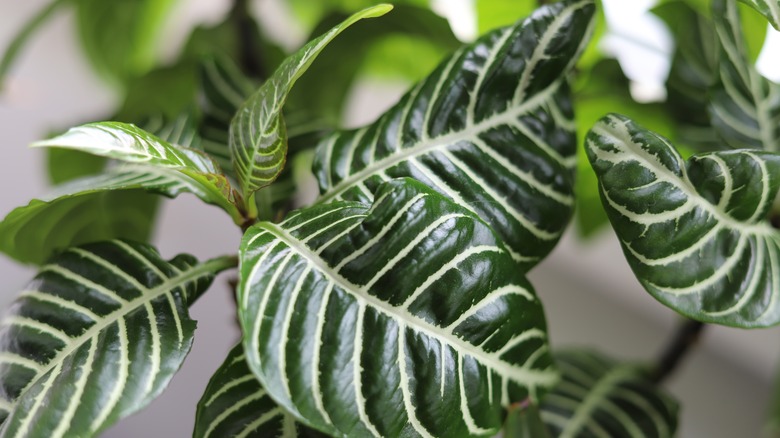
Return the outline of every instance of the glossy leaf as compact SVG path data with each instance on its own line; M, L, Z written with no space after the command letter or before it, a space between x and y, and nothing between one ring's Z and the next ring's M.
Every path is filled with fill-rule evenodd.
M711 91L710 111L712 118L712 123L727 145L736 149L745 148L762 149L780 153L780 86L762 77L747 59L746 48L740 25L739 13L735 1L716 0L713 2L715 26L721 48L718 83Z
M242 346L238 345L231 350L226 359L211 379L198 405L193 438L224 437L288 438L301 437L319 437L324 435L301 424L279 406L262 387L257 379L247 366Z
M157 39L165 19L175 2L171 0L126 0L119 2L109 2L102 0L75 0L78 31L81 43L87 56L97 71L113 81L122 84L127 80L145 72L152 66L158 45Z
M168 178L178 179L181 187L189 189L197 196L207 203L218 205L231 215L237 221L241 221L240 207L242 202L216 164L206 155L199 151L167 142L135 126L116 122L102 122L83 125L72 129L58 137L32 144L37 147L52 147L73 149L130 163L141 164L148 168L151 179L163 174Z
M780 30L780 1L776 0L740 0L741 2L750 6L763 15L775 29Z
M530 285L491 229L475 215L420 183L407 178L392 181L380 187L374 206L351 202L330 203L297 211L281 224L261 223L249 229L242 242L239 287L239 312L248 364L272 397L302 422L330 434L353 436L480 436L496 434L501 426L505 407L529 397L535 400L558 379L548 352L545 322L541 305Z
M480 215L502 236L515 259L530 268L550 251L567 225L573 209L572 175L576 160L575 126L566 76L587 43L594 7L592 1L564 1L544 7L522 23L489 34L454 54L426 79L415 87L375 123L360 129L339 132L324 140L318 148L315 165L323 202L342 200L370 201L377 186L388 179L407 176L420 180Z
M51 260L19 296L3 319L0 331L0 412L3 421L1 436L87 436L96 435L118 420L140 409L160 394L179 367L191 346L195 323L188 315L187 306L208 287L215 273L230 266L230 260L217 259L199 265L191 256L181 255L168 262L162 260L155 250L146 245L112 241L67 250Z
M640 282L655 298L684 315L697 320L741 327L763 327L780 323L780 289L777 284L780 273L780 234L765 219L780 187L780 155L757 150L737 150L695 155L686 162L667 140L620 116L608 116L597 124L588 136L586 146L590 160L598 176L603 202L629 263Z
M669 438L674 436L677 425L678 404L648 379L643 369L634 365L620 364L595 353L580 351L569 351L556 354L555 357L563 375L562 381L544 398L540 408L542 418L547 425L552 437L588 437L597 436L651 438Z
M616 59L605 59L598 62L587 71L579 75L574 94L574 105L576 109L577 131L577 139L584 139L592 126L607 113L614 111L642 121L650 128L668 137L676 133L674 120L670 118L662 103L648 103L642 104L635 101L631 95L629 82ZM609 221L601 203L597 178L588 160L584 148L577 149L576 198L575 221L580 237L590 237L602 230Z
M283 169L287 153L287 136L282 111L287 96L297 79L304 73L319 54L337 35L356 22L362 19L381 16L389 11L392 7L388 5L378 5L359 12L318 38L311 41L281 64L274 73L241 107L231 122L229 143L233 167L245 198L249 198L255 191L273 182Z

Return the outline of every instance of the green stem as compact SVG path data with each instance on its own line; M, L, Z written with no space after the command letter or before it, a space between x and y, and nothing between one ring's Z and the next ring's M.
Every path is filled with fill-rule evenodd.
M70 2L70 0L55 0L41 10L29 20L11 42L5 51L0 63L0 91L4 86L6 76L11 66L22 48L38 28L50 18L51 18L58 8L63 5Z

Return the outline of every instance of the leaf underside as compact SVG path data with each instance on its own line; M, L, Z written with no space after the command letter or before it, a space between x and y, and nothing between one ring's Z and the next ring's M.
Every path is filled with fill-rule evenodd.
M218 268L213 264L198 265L191 256L181 255L166 263L150 246L119 241L112 241L72 248L53 258L38 274L11 306L0 328L0 412L3 420L0 436L88 436L97 434L118 420L142 408L159 394L179 367L191 346L195 322L188 317L188 303L206 289Z
M317 151L315 167L323 202L346 200L370 202L377 185L394 178L411 177L421 181L481 216L501 235L515 259L527 267L533 266L551 250L567 225L573 209L572 176L576 161L575 126L566 76L586 44L592 29L593 2L568 0L543 7L526 20L511 27L492 32L454 54L414 88L376 122L360 129L339 132L323 140Z
M659 390L656 385L647 379L642 369L636 366L619 364L598 354L582 351L567 351L554 354L562 374L562 380L544 399L540 407L542 419L547 425L552 437L585 437L600 436L619 437L668 438L673 437L677 426L677 403Z
M330 434L357 436L481 436L495 434L501 426L505 406L528 397L535 399L558 378L551 365L542 308L531 287L491 229L476 216L415 180L399 179L380 187L377 200L372 207L354 202L336 202L300 210L278 225L263 222L249 229L241 245L241 268L239 284L239 310L248 364L272 397L302 422Z
M735 150L694 155L686 163L668 141L623 117L613 115L603 118L588 135L586 146L592 165L598 176L603 202L627 259L639 281L654 297L682 314L697 320L741 327L766 327L780 322L780 233L769 224L767 216L780 186L780 155L758 150Z

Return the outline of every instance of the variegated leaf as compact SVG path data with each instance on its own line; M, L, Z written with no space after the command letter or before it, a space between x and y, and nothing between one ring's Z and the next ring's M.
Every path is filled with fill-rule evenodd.
M598 176L603 202L627 259L639 281L655 298L684 315L697 320L741 327L763 327L780 323L780 233L769 224L767 215L780 187L780 155L759 150L736 150L695 155L686 162L666 139L640 127L624 117L611 115L601 120L588 135L586 147L592 165Z
M504 408L528 397L535 399L558 380L548 352L546 328L542 307L532 288L492 230L475 215L422 184L407 177L381 185L374 206L353 202L324 204L298 211L281 224L261 223L249 229L242 242L239 287L239 312L248 364L272 397L301 421L326 433L347 436L482 436L495 434L501 426Z
M780 86L762 77L748 59L745 42L742 33L736 0L713 0L713 15L716 31L721 48L718 83L711 89L710 108L712 123L729 147L737 149L744 148L762 149L774 152L780 152Z
M568 351L555 354L555 358L563 376L562 380L544 399L540 407L542 419L547 425L552 437L580 438L598 436L606 437L659 438L670 438L674 436L677 425L677 403L659 389L648 379L644 370L639 366L617 363L598 354L582 351Z
M72 248L53 258L38 274L12 305L0 324L0 413L2 420L1 437L41 436L51 437L96 435L118 420L140 409L162 392L190 349L195 325L188 315L187 306L208 287L215 273L233 265L234 261L219 258L199 265L191 256L181 255L166 263L150 246L119 241L112 241Z
M199 72L204 116L200 128L203 150L213 158L228 175L234 176L229 147L229 128L232 119L240 107L252 94L255 88L255 84L241 72L239 68L230 59L222 57L208 57L201 62Z
M282 111L287 96L297 79L304 73L319 54L337 35L359 20L383 15L391 9L391 5L377 5L358 12L320 37L311 41L283 62L274 73L250 98L245 101L233 119L230 126L229 144L233 167L245 198L249 198L252 193L274 181L283 169L287 152L287 134Z
M780 1L776 0L739 0L742 2L752 7L764 16L775 29L780 30Z
M318 148L315 165L323 202L342 200L370 201L377 186L387 180L405 175L420 180L482 217L502 236L514 258L530 268L552 249L568 223L573 208L572 175L576 162L575 127L566 77L587 42L592 29L593 3L589 0L568 0L543 7L526 20L511 27L492 32L454 54L372 125L360 129L340 132L326 138Z
M243 200L233 188L213 160L201 151L185 147L165 141L133 125L115 122L99 122L73 128L63 135L32 144L37 147L53 147L78 150L134 164L140 164L149 169L151 179L162 173L181 182L182 187L193 189L193 193L204 201L222 207L237 223L242 223ZM134 169L142 168L137 165Z
M320 437L324 435L301 424L276 403L263 388L255 376L248 368L242 345L233 348L224 362L211 379L198 405L193 438L222 437L291 438L300 437Z

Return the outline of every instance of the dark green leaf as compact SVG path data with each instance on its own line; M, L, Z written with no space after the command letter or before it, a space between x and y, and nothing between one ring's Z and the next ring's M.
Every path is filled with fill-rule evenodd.
M274 181L283 169L287 153L287 133L282 113L282 109L288 94L296 81L309 67L322 50L339 34L360 19L382 16L393 7L388 5L379 5L364 10L355 14L320 37L309 42L297 52L285 60L274 73L242 106L231 122L229 144L234 169L245 199L249 199L254 192Z
M509 411L504 429L503 438L550 438L549 431L541 418L539 410L535 405L528 402L522 402L517 406L513 406Z
M777 283L780 267L780 233L770 225L766 217L780 186L780 155L757 150L736 150L695 155L686 162L668 141L623 117L614 115L605 118L596 125L588 136L586 144L588 155L599 179L603 202L627 259L639 281L655 298L677 311L696 320L740 327L763 327L780 323L780 290Z
M198 405L193 438L224 437L286 438L305 437L322 437L322 434L303 425L279 406L262 387L257 379L247 366L242 346L238 345L231 350L227 358L211 379Z
M174 4L174 0L131 0L115 1L93 0L76 0L78 28L81 43L89 59L97 70L108 78L122 84L128 79L146 72L152 66L158 45L157 38L167 15Z
M669 438L673 436L677 427L678 404L649 381L642 367L617 363L596 353L581 351L568 351L555 354L555 358L563 375L563 379L544 399L541 406L541 416L551 432L551 437L584 437L602 436L606 437Z
M629 88L629 81L625 76L618 62L614 59L602 59L584 74L580 75L574 96L575 102L577 126L577 138L584 139L589 129L607 113L614 111L642 121L651 128L667 136L674 134L674 122L668 115L663 105L658 103L640 104L632 98ZM576 226L581 236L588 237L593 235L609 222L601 203L596 175L590 165L584 148L578 148L577 155L576 196Z
M3 418L1 436L95 436L118 420L139 410L161 393L180 366L191 346L195 324L188 316L187 306L209 286L214 274L233 265L229 260L219 258L199 265L192 256L181 255L166 263L150 246L113 241L69 249L51 260L19 296L3 319L0 337L0 412Z
M529 15L536 9L538 1L534 0L518 1L496 0L479 0L475 2L477 21L477 30L479 34L483 34L501 27L508 26Z
M715 25L721 48L718 83L712 88L710 110L713 125L729 147L737 149L743 148L762 149L780 153L780 86L762 77L748 60L745 43L736 2L721 0L715 0L713 4L715 19Z
M592 1L563 1L544 7L526 21L487 35L453 55L429 77L415 87L375 123L361 129L339 132L325 139L318 149L314 165L324 202L339 200L371 201L376 186L389 179L406 175L420 180L482 216L505 240L514 258L526 267L532 266L551 250L567 225L573 209L572 176L576 161L576 141L567 75L587 43L592 27L593 5Z
M678 128L675 139L691 146L700 151L709 151L724 147L710 123L708 109L710 88L714 85L718 75L718 46L717 37L712 20L699 13L684 1L667 2L652 11L663 19L672 33L676 42L676 46L669 75L666 83L667 91L666 109L673 116ZM638 121L643 119L627 113ZM611 110L626 115L619 109Z
M548 352L545 320L540 302L526 279L491 229L474 214L420 183L409 178L396 180L380 186L374 206L353 202L342 202L320 205L295 212L280 224L259 223L248 230L241 244L241 267L238 290L240 319L248 365L274 399L301 421L326 433L349 436L480 436L496 434L501 426L505 407L529 397L534 401L558 379Z

